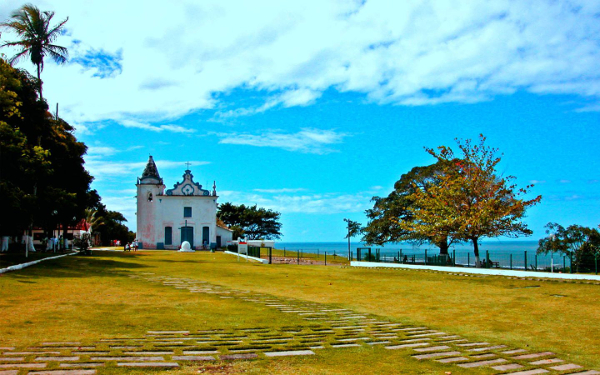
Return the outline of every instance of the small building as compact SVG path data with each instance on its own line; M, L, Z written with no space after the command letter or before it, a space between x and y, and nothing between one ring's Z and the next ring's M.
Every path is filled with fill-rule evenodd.
M182 241L188 241L193 249L221 248L231 241L233 232L224 226L217 225L217 198L216 186L214 182L212 191L207 190L193 180L193 176L189 169L185 170L182 181L175 184L173 188L167 190L151 155L142 175L137 182L137 238L141 248L152 249L179 249Z

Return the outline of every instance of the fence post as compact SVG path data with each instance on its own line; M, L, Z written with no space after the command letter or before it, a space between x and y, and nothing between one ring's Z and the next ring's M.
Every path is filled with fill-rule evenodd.
M573 273L573 255L571 251L569 255L570 257L570 273Z
M537 256L537 252L534 256L535 262L535 270L536 272L538 267Z
M456 250L453 250L453 266L456 266Z
M297 253L297 264L299 265L300 254L300 250L298 250Z
M567 256L563 255L563 272L567 271L566 270L566 257Z
M512 252L510 255L510 270L514 269L513 268L513 265Z
M272 248L270 247L268 248L269 260L269 264L272 264Z
M470 267L470 253L467 253L467 267Z
M427 250L425 250L424 262L426 266L427 264Z
M368 260L366 260L370 262L372 261L372 257L371 248L368 248Z
M527 271L527 251L524 251L524 261L525 271Z
M325 266L327 265L327 252L324 252Z
M486 268L491 268L490 265L489 252L490 251L486 250Z
M284 247L284 258L286 255L286 251Z

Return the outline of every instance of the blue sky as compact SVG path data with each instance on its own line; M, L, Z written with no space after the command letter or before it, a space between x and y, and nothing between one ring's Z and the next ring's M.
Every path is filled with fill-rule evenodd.
M70 63L59 67L48 61L42 76L50 107L60 104L60 115L76 127L76 135L90 147L85 164L96 179L93 184L109 208L123 212L135 230L135 183L151 153L168 188L180 179L188 160L196 180L207 187L216 181L221 202L256 204L282 212L284 241L343 241L345 217L364 223L371 196L389 194L396 180L413 167L434 162L423 147L455 146L454 138L476 138L481 133L504 154L499 172L517 177L519 186L535 183L531 196L542 194L542 203L530 210L525 220L534 231L533 240L543 236L545 223L600 225L600 169L598 151L600 135L600 4L596 1L442 1L408 2L374 1L282 2L178 2L174 4L146 2L141 12L138 4L108 1L97 3L58 1L33 1L42 9L55 11L57 20L69 16L68 32L56 42L69 48ZM0 4L0 17L4 19L23 3L11 0ZM18 66L35 71L26 60Z

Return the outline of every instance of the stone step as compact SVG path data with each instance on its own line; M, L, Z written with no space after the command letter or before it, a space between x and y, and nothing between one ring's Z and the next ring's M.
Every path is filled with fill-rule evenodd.
M96 370L46 370L48 371L43 371L29 372L29 375L87 375L96 374Z
M534 353L521 355L513 357L513 359L532 359L547 356L554 355L554 353L552 352L541 352L537 353Z
M424 346L428 346L431 344L427 343L411 343L407 344L404 344L391 346L387 346L384 348L392 350L396 349L409 348Z
M531 370L530 370L515 372L510 373L510 375L533 375L545 373L546 373L550 372L544 369L533 369Z
M179 368L179 363L167 362L122 362L124 363L120 362L116 366L123 367L128 367L151 368Z
M315 355L315 353L311 350L298 350L296 351L291 351L271 352L264 352L265 356L270 357L290 356L311 355Z
M519 369L525 367L519 364L513 363L511 364L507 364L495 366L491 366L493 367L491 368L499 371L503 371Z
M464 368L469 368L486 366L507 362L507 360L502 358L497 359L484 361L472 362L460 364L457 365Z
M36 369L45 368L47 364L45 363L16 363L12 364L0 364L0 369L12 369L16 368L31 369Z
M529 363L532 365L539 365L552 364L556 363L565 362L561 359L556 358L552 358L550 359L544 359L536 361Z
M447 346L433 346L431 347L413 349L417 352L424 352L439 351L449 349L451 348Z
M457 362L468 361L468 358L464 357L450 357L452 358L437 359L436 362L445 363L452 363Z
M171 356L172 360L177 361L211 361L215 360L215 358L211 356Z
M561 364L563 365L553 366L549 368L558 371L564 371L578 369L582 368L582 366L574 364Z
M455 351L453 352L443 352L424 354L411 356L414 358L419 360L437 358L447 356L454 356L459 355L462 353Z
M221 355L218 357L222 360L234 360L249 359L253 359L258 357L258 355L254 353L245 353L243 354L231 354Z

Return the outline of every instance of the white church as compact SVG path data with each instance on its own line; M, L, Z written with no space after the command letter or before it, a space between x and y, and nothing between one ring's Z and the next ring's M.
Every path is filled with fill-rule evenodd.
M147 249L179 249L182 241L188 241L193 249L212 249L224 247L232 241L233 231L229 230L224 224L219 224L216 215L218 198L215 183L211 191L203 189L201 185L193 181L193 176L189 169L185 170L182 182L176 183L172 189L165 190L165 186L151 155L142 175L137 182L137 238L140 248Z

